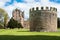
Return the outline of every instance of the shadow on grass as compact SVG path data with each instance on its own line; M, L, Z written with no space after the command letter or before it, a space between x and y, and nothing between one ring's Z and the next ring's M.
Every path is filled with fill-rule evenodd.
M56 36L51 36L39 35L29 36L25 36L21 35L23 36L19 36L7 35L0 35L0 40L60 40L60 37Z

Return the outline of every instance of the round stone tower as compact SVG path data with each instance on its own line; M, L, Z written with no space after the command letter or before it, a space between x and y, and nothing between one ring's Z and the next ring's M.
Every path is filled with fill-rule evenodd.
M36 6L36 11L35 8L31 8L30 11L29 16L30 14L29 20L30 18L30 31L38 31L49 32L53 32L57 31L57 8L53 7L48 8L50 7L45 7L45 10L44 7L41 7L40 11L38 6L37 8Z

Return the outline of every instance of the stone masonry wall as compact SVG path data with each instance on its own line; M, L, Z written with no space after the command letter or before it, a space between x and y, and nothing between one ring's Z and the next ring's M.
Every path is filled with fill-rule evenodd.
M30 22L30 31L39 31L48 32L52 32L57 31L57 9L53 7L50 7L50 10L47 6L44 10L44 6L43 8L42 6L40 11L38 7L37 6L35 11L35 8L31 8L30 11L30 18L29 16Z

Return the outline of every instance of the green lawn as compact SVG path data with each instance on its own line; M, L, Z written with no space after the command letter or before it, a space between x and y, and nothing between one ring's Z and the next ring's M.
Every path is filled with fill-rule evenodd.
M27 29L0 29L0 40L60 40L60 32L29 32L29 30ZM59 28L59 30L60 30L60 29Z

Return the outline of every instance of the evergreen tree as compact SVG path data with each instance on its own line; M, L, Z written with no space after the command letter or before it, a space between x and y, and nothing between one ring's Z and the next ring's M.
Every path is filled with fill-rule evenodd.
M8 26L6 27L11 28L23 28L20 22L19 24L16 20L15 21L12 17L8 23Z

